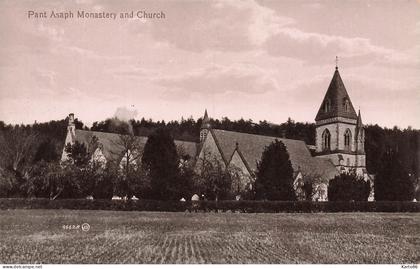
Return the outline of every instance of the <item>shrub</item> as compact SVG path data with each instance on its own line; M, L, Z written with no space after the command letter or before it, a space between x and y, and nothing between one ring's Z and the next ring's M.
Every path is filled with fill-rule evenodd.
M369 182L364 180L362 177L356 175L355 172L350 172L346 173L343 173L334 177L329 183L328 188L328 201L367 201L371 190Z

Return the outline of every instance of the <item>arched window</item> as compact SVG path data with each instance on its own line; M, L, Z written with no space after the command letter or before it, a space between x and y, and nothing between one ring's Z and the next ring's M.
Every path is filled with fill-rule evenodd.
M346 150L350 151L351 149L351 132L348 128L345 132L344 137L344 146L345 150Z
M322 135L322 148L325 152L326 151L330 150L330 145L331 137L330 133L328 129L325 129Z
M330 108L331 104L329 99L326 99L324 105L324 112L329 112L330 110Z

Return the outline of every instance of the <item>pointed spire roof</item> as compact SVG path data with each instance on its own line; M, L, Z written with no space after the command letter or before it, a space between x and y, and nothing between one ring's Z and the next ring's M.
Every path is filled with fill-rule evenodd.
M363 132L363 125L361 116L360 109L359 109L357 118L355 134L355 138L358 139L359 135L359 134Z
M204 117L203 118L202 122L201 129L210 129L211 125L210 127L210 118L208 116L207 109L205 109Z
M360 108L358 111L357 121L356 126L360 128L363 127L362 119L361 117Z
M316 121L331 118L338 117L342 117L352 119L357 119L357 115L345 87L338 70L338 67L336 66L334 74L327 91L325 95L315 119Z

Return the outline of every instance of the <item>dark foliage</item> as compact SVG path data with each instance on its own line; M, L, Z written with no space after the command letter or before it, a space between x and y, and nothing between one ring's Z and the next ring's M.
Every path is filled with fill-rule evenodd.
M132 129L130 123L120 120L117 118L112 118L108 119L104 120L106 121L98 122L94 122L91 128L92 131L106 132L122 134L126 135L128 134L132 134Z
M371 190L370 183L366 181L361 177L357 176L353 171L348 173L343 173L334 177L334 178L329 181L328 190L328 201L367 201Z
M56 161L61 157L56 147L57 143L52 140L48 138L45 138L39 145L34 158L34 163L41 161L51 162Z
M409 201L413 200L414 196L415 187L411 178L403 165L401 160L396 152L392 149L388 149L385 153L381 159L381 165L379 170L375 178L375 182L374 186L375 192L375 200L380 201Z
M73 145L67 144L65 148L65 152L66 152L69 159L73 164L79 167L82 167L87 165L89 161L89 154L85 144L80 142L76 141Z
M202 119L195 120L191 117L187 119L182 118L180 121L170 121L166 123L165 121L159 121L155 122L150 119L132 120L128 122L123 122L115 118L109 119L99 122L94 122L91 128L92 131L110 132L115 133L125 134L129 133L131 128L134 135L148 136L158 129L163 128L168 128L175 139L179 140L192 141L198 142L201 123ZM296 122L289 118L287 122L277 125L265 121L261 121L255 124L252 120L246 120L242 119L233 121L226 117L221 120L215 119L211 119L211 124L213 128L254 134L283 137L302 140L309 144L315 144L315 125L311 123L302 123Z
M110 199L113 197L114 189L114 179L117 178L117 175L114 168L110 165L108 165L105 170L102 171L96 176L94 186L92 191L92 195L94 199Z
M4 169L3 170L0 166L0 197L12 197L12 191L17 184L17 180L15 176L15 174L8 170Z
M181 166L180 173L180 183L182 187L183 185L182 194L182 198L189 200L195 192L194 187L195 177L196 175L190 162Z
M293 187L293 171L287 150L283 143L278 140L276 140L264 150L261 161L257 165L256 181L255 182L256 198L259 199L291 201L296 200L296 196Z
M150 198L165 200L177 200L184 196L183 191L182 181L180 178L179 159L173 137L172 137L167 129L159 129L149 136L144 148L142 159L142 166L150 177L150 181L151 191Z
M51 121L44 123L35 123L30 127L39 134L39 139L36 141L38 150L36 153L34 160L35 163L41 160L49 162L57 162L60 160L64 145L65 138L67 132L68 118L58 121ZM83 123L76 118L75 123L76 129L86 129Z
M23 176L30 171L33 165L41 161L59 163L67 130L67 119L58 121L52 121L45 123L35 123L31 125L22 125L18 127L24 132L36 134L36 138L28 149L28 154L22 154L23 158L17 158L15 162L11 162L14 158L5 157L0 160L0 183L4 186L0 195L15 196L27 196L26 190L22 190L22 185L27 184L27 179ZM379 127L378 125L365 125L366 135L365 145L367 169L371 174L377 174L381 168L382 157L389 147L395 151L401 165L408 174L414 183L417 191L417 197L420 197L419 170L420 165L419 154L420 131L411 128L401 129L395 127L391 129ZM118 122L113 119L94 123L91 129L98 131L120 133L132 133L136 135L148 136L160 128L168 128L175 139L193 141L198 141L201 119L195 120L190 118L170 122L146 120L132 120L128 123ZM255 123L250 120L231 120L226 117L219 120L210 120L213 128L257 134L290 138L303 140L309 144L314 144L315 134L315 124L309 123L298 123L290 119L284 123L277 125L262 121ZM10 135L16 127L0 121L0 135L3 139L1 155L6 152L4 145L11 146L17 145L14 139L18 138L23 142L26 135ZM79 120L75 119L76 129L87 129ZM182 196L188 197L189 193ZM182 185L186 185L185 181Z
M310 181L305 181L303 185L303 189L305 196L305 200L308 201L312 201L312 199L314 195L314 190L313 183Z
M402 165L407 172L417 178L420 176L419 172L420 166L419 153L420 131L410 128L402 130L396 127L392 129L379 127L378 125L369 125L365 127L366 133L365 149L366 153L366 163L368 171L373 174L378 173L381 168L382 156L390 149L392 149L400 160Z

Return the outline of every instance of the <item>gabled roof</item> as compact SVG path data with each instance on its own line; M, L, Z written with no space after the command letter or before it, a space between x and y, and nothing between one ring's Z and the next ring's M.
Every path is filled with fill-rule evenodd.
M315 120L317 121L330 118L338 117L342 117L352 119L357 119L356 113L339 73L338 68L335 69L334 75L331 81L317 114ZM325 104L328 99L330 103L330 107L329 111L325 111ZM348 109L346 112L345 105L346 100L348 100Z
M75 138L78 142L83 143L88 147L90 142L92 141L92 137L95 136L98 138L98 142L102 145L102 152L107 160L118 160L122 157L121 155L123 148L121 144L119 143L120 139L120 134L91 131L81 130L75 129ZM187 154L191 156L191 157L195 157L196 153L196 143L192 142L183 141L175 140L175 144L179 153ZM141 150L143 149L146 143L148 138L143 136L135 136L138 140Z
M246 161L245 165L251 169L251 173L255 172L257 168L257 162L260 161L266 146L270 145L276 139L284 143L287 149L294 172L300 171L306 174L311 175L315 173L326 178L330 178L337 174L337 171L334 165L328 160L320 159L312 157L309 150L304 141L274 137L250 134L214 129L213 128L212 133L214 135L221 153L226 160L230 160L231 157L236 149L238 148L242 156Z

